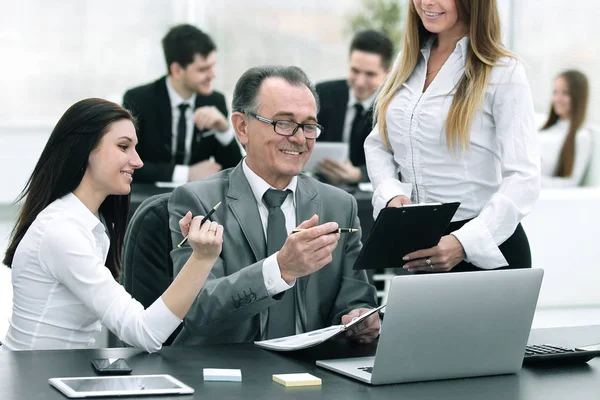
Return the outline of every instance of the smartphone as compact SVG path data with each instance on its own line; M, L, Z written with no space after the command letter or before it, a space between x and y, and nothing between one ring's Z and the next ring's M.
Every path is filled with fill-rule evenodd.
M131 367L127 364L126 360L122 358L101 358L97 359L93 359L92 364L97 373L103 375L123 375L130 374L132 371Z

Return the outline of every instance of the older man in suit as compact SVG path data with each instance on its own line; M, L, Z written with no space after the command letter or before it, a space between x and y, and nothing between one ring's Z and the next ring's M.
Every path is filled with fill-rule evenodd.
M368 180L363 144L370 131L373 121L373 106L377 92L383 81L389 69L393 55L393 45L389 38L379 31L371 30L366 30L357 33L353 38L350 48L348 78L319 83L316 87L321 103L318 119L325 129L318 141L349 142L349 152L348 159L344 164L332 159L327 159L319 164L318 171L329 183L355 183Z
M353 264L361 248L360 233L340 234L334 231L339 227L359 228L356 200L344 191L321 183L301 173L322 128L317 122L318 99L314 88L305 74L298 67L257 67L249 70L238 80L234 92L232 121L239 141L246 146L247 156L237 167L223 171L207 179L182 186L174 191L169 202L170 223L173 245L182 240L177 221L190 209L194 215L205 215L218 201L223 203L212 218L224 226L223 250L205 285L185 318L182 330L173 345L247 342L290 335L348 322L376 305L376 291L368 282L365 272L353 270ZM367 343L378 335L380 326L378 315L372 315L348 334L353 339ZM192 249L185 245L171 252L175 273L179 272ZM291 233L297 227L304 230L297 233Z
M220 93L213 90L212 83L215 77L216 46L209 36L192 25L185 24L173 27L162 40L168 74L151 83L129 90L124 94L123 105L132 112L137 119L138 127L138 141L137 150L145 164L135 175L136 182L173 181L183 183L203 178L219 171L236 165L242 159L241 150L235 140L235 133L229 127L225 97Z

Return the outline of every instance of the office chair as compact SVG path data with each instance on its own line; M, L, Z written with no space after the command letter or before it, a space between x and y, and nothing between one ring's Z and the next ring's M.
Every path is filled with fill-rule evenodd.
M173 279L173 268L170 253L172 246L169 224L169 216L167 208L170 193L164 193L150 197L142 202L130 220L127 227L124 240L124 248L123 269L121 277L121 282L127 291L146 308L159 298L171 283ZM170 345L180 330L181 325L167 340L163 345Z

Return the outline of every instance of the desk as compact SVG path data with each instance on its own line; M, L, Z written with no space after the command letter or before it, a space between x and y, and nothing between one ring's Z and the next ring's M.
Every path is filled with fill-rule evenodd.
M3 400L42 399L65 399L60 393L47 384L48 378L62 376L94 376L90 360L97 357L126 357L135 374L168 373L196 389L195 399L345 399L426 399L487 400L536 399L545 400L575 398L579 400L598 399L600 392L600 357L585 365L550 369L522 369L519 374L488 377L381 386L373 387L316 367L315 359L374 354L375 346L330 342L314 348L292 353L276 353L257 348L252 344L183 348L164 348L157 354L148 354L129 348L19 352L0 352L0 396ZM574 346L600 340L600 326L593 327L546 329L531 332L537 343L560 336L563 344ZM323 380L323 387L286 388L271 381L273 373L309 372ZM243 383L203 382L202 368L238 368L242 369ZM193 398L177 396L172 399L188 399Z

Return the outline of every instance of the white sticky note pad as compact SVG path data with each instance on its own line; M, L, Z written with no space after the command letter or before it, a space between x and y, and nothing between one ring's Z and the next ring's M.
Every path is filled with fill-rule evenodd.
M204 381L226 381L241 382L242 380L241 369L222 369L204 368L203 371Z
M322 380L308 373L297 373L293 374L273 374L273 381L281 384L287 387L310 386L318 386L322 384Z

